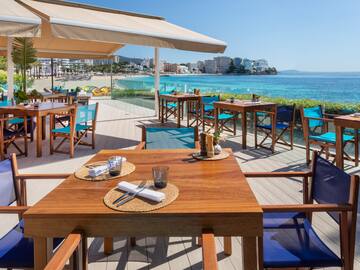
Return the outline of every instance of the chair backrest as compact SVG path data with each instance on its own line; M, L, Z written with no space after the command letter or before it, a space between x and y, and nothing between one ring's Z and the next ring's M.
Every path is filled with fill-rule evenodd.
M12 105L11 101L7 100L5 101L0 101L0 107L11 106Z
M220 101L220 96L205 96L201 97L201 102L204 104L211 104L215 102Z
M288 105L278 105L277 108L276 114L277 122L281 122L282 123L286 122L287 123L291 123L294 121L294 117L295 105L290 106Z
M311 188L311 198L320 204L348 204L350 200L351 196L350 192L351 188L351 176L346 173L342 170L337 167L330 162L324 159L317 154L315 154L313 164L313 172ZM337 213L329 212L328 214L339 224L339 214Z
M0 206L8 206L17 200L17 195L15 181L13 172L12 163L10 159L4 159L6 160L0 161Z
M146 143L146 149L180 149L195 148L196 133L196 129L192 128L145 128L145 138L143 138Z
M76 124L85 123L89 122L90 121L96 121L97 109L97 103L95 104L80 106L77 107L76 116Z
M315 107L307 108L303 108L303 115L306 119L306 117L315 118L323 118L322 106L317 106ZM308 126L313 129L317 127L321 127L324 125L324 121L321 120L309 119Z

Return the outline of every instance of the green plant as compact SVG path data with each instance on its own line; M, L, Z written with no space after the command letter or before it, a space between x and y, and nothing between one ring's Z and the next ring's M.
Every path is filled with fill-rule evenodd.
M0 70L0 85L2 84L6 84L7 82L7 72L2 70Z
M1 56L0 57L0 70L6 70L7 68L7 61L5 57Z
M26 94L27 84L27 80L26 71L32 66L30 65L34 63L37 61L36 54L36 50L34 49L32 40L29 38L15 38L14 41L13 46L13 50L12 55L13 61L16 66L19 71L20 69L21 77L21 90L25 92Z
M16 101L17 104L21 103L28 100L28 98L27 94L23 91L18 91L14 93L14 97Z

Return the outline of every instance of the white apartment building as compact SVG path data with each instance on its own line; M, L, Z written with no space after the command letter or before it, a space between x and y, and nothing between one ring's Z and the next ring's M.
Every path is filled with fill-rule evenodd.
M204 69L205 73L209 73L212 74L217 73L216 61L214 60L205 60L204 63Z
M219 56L221 57L215 57L214 60L216 64L216 73L226 73L228 70L232 59L229 57L223 56Z

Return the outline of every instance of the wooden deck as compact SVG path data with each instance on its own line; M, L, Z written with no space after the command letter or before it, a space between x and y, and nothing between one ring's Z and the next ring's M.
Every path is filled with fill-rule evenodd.
M159 123L154 116L154 111L124 102L105 99L97 99L100 104L98 116L96 150L85 147L76 148L74 159L69 159L68 155L58 154L49 156L49 140L43 141L43 158L35 158L34 142L30 144L30 156L26 158L19 158L20 171L28 173L73 172L100 149L130 148L135 146L141 138L141 125L155 125ZM201 256L201 250L195 243L195 239L188 237L154 238L150 237L139 239L137 248L130 248L126 238L119 237L115 241L115 252L110 256L105 256L102 251L103 247L102 239L93 239L89 240L90 260L89 269L173 269L202 269ZM291 151L285 147L277 146L275 155L270 150L253 148L253 137L249 134L247 150L241 150L241 134L240 129L237 137L229 136L223 146L232 148L243 171L276 171L305 170L305 150L297 147ZM259 202L263 204L299 203L302 199L302 187L300 179L294 178L290 179L274 179L270 180L260 179L252 179L248 180ZM338 226L324 214L316 214L314 221L314 225L322 239L332 247L335 252L339 252ZM229 257L224 257L222 237L216 239L218 254L219 269L242 269L241 264L240 238L233 237L233 255ZM62 180L28 180L28 195L29 205L33 204L55 187ZM0 234L2 235L17 222L17 217L8 215L1 215L0 228ZM359 173L360 168L355 168L352 163L346 163L346 170L351 173ZM360 270L360 248L356 252L355 270ZM358 214L357 246L360 246L360 218Z

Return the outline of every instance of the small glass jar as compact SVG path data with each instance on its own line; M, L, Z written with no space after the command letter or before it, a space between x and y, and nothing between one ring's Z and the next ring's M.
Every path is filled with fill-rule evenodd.
M120 175L121 171L121 168L122 162L120 161L115 157L110 157L108 160L109 172L110 176L116 176Z
M152 168L154 184L155 187L161 189L161 188L165 188L167 185L168 176L169 168L168 166L157 166Z

